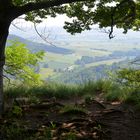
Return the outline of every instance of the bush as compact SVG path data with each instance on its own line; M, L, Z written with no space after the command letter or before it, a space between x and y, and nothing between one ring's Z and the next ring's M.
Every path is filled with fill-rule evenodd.
M112 84L112 85L108 91L108 92L104 94L104 97L107 99L105 100L112 101L125 101L130 92L131 92L128 88L120 86L119 84Z

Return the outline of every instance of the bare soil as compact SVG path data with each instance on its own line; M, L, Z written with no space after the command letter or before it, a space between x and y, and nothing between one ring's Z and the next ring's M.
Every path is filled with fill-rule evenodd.
M132 104L130 105L118 102L110 102L100 101L99 99L90 101L91 102L86 103L82 99L78 99L74 100L73 99L67 100L42 100L39 104L22 105L23 114L22 117L16 118L21 121L24 127L30 135L35 135L34 140L43 140L42 135L45 135L44 132L48 127L51 132L51 140L140 140L140 111L135 109ZM67 105L74 105L81 108L85 108L86 112L65 112L67 113L62 112L62 108ZM3 118L0 120L1 126L5 123ZM2 135L0 140L7 140ZM12 118L6 122L13 121Z

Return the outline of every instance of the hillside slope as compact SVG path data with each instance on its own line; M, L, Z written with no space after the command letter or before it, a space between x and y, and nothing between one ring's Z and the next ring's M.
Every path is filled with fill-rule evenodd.
M31 50L36 52L37 51L43 50L47 52L50 52L60 54L69 54L73 53L70 49L60 48L62 47L57 47L41 43L33 42L31 41L15 35L13 35L12 34L8 36L8 40L16 40L21 42L27 45L27 47Z

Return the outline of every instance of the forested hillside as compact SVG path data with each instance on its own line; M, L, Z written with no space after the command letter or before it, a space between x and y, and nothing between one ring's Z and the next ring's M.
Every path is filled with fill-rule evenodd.
M49 45L41 43L33 42L29 40L23 38L15 35L9 35L8 40L13 40L21 42L25 44L26 44L27 48L28 48L32 51L36 52L42 50L48 52L56 53L61 54L70 54L73 52L71 50L60 47L62 46L58 47L51 45ZM7 42L7 46L9 43L11 42Z
M132 69L134 67L139 67L134 64L131 64L135 59L139 59L140 49L133 44L131 44L131 48L130 48L126 46L126 49L122 49L120 46L120 48L116 50L116 44L115 40L113 44L111 41L111 45L114 46L114 50L110 49L107 49L106 46L110 46L110 42L106 42L104 46L106 48L106 49L101 48L95 43L93 47L91 46L87 47L83 49L84 45L80 47L75 49L65 46L63 46L63 48L53 46L30 41L15 35L10 35L9 38L9 43L11 39L12 40L22 41L28 49L29 48L32 52L36 52L41 50L45 51L45 56L43 60L40 63L37 69L36 69L38 73L40 73L43 80L58 82L65 83L78 83L76 84L82 83L93 80L97 80L107 78L109 78L109 73L114 72L122 68L130 68L130 64L131 65ZM66 37L63 41L63 42L67 41ZM134 41L137 42L137 40ZM120 44L121 46L121 41Z

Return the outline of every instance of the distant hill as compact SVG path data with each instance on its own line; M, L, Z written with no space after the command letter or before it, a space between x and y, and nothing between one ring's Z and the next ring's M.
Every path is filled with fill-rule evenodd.
M15 35L9 35L8 38L8 40L16 40L21 42L27 45L27 49L28 48L32 51L36 52L37 51L43 50L47 52L50 52L60 54L70 54L74 52L72 50L59 47L55 47L55 46L48 45L41 43L33 42L29 40L23 38Z

